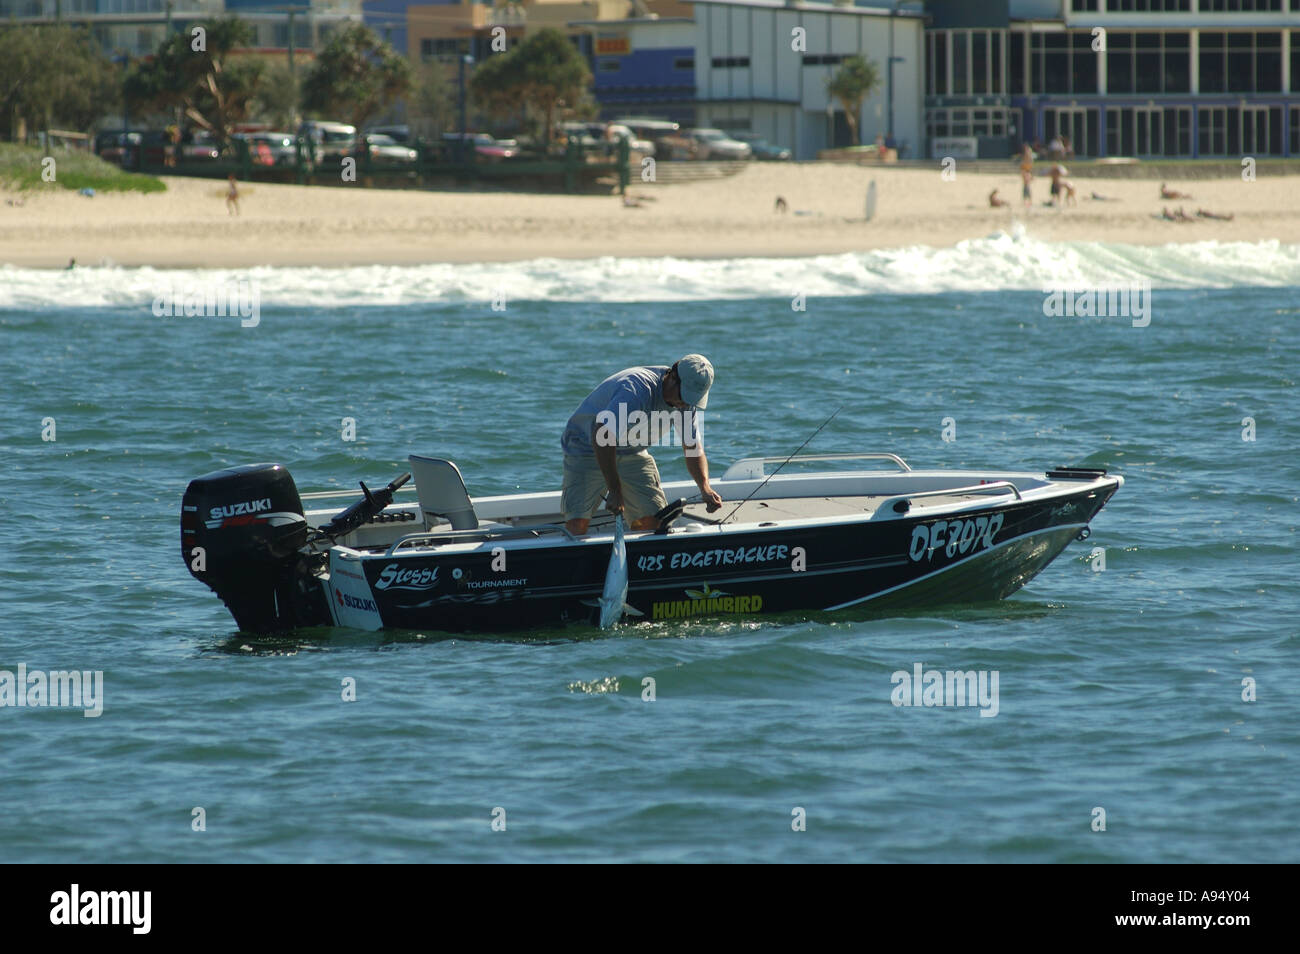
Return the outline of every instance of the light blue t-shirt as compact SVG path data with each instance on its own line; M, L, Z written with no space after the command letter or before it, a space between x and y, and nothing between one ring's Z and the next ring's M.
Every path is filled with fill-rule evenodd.
M608 377L585 398L567 422L561 441L565 455L593 455L592 432L598 413L608 411L617 417L622 413L625 420L635 412L648 415L658 412L669 412L673 410L664 399L661 380L671 366L650 366L629 368ZM646 442L624 443L621 439L617 450L620 455L637 453L656 440L652 427ZM637 436L630 426L624 437Z

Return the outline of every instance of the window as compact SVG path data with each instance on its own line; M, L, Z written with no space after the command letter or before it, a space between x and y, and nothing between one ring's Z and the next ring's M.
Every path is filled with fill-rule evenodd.
M1009 63L1010 77L1009 90L1013 95L1026 93L1025 82L1025 50L1028 34L1022 31L1013 31L1010 36Z
M1002 61L1003 33L999 31L990 31L991 51L989 60L990 72L990 82L988 92L996 94L1001 94L1005 92L1005 86L1002 74Z
M711 63L713 69L739 68L746 68L750 66L750 61L749 57L713 57Z
M673 69L683 71L694 71L694 56L676 57L674 60Z
M1300 92L1300 30L1292 30L1290 36L1290 86L1291 92ZM1295 0L1299 4L1300 0Z
M837 65L846 57L843 55L821 54L804 54L802 58L802 62L804 66L814 66Z
M1136 156L1192 156L1192 106L1172 107L1140 107L1108 108L1106 116L1108 154L1113 155Z
M1200 11L1205 12L1262 12L1281 11L1283 4L1283 0L1200 0Z
M974 94L987 94L989 91L988 84L989 64L988 35L982 31L973 31L971 37L971 81L970 92Z
M1097 93L1097 54L1091 49L1092 39L1090 30L1032 34L1030 40L1030 91L1036 93Z
M970 89L969 64L969 31L953 31L950 35L951 39L952 67L952 94L957 95L966 95Z
M934 30L927 33L927 95L1006 95L1004 75L1003 57L1005 30ZM1016 48L1013 43L1012 56L1015 65ZM1021 39L1021 56L1023 49L1023 34L1017 34ZM1023 57L1018 65L1023 69Z
M458 56L461 51L461 43L458 39L440 38L420 38L420 58L426 60L438 57ZM300 43L305 46L309 44ZM294 26L301 26L299 23Z
M1003 108L944 108L926 110L926 133L929 138L956 136L1006 136L1008 128L1008 110Z
M1106 0L1106 11L1111 12L1190 12L1192 0ZM1201 0L1203 5L1206 0Z
M1238 31L1229 33L1217 32L1203 32L1200 36L1199 73L1201 91L1209 93L1281 92L1281 32L1254 32Z
M947 33L943 31L933 31L929 34L928 41L930 51L929 78L929 94L934 95L948 95L947 72Z
M1187 32L1144 32L1136 33L1115 31L1107 34L1107 55L1108 91L1112 93L1167 93L1190 92L1189 38Z

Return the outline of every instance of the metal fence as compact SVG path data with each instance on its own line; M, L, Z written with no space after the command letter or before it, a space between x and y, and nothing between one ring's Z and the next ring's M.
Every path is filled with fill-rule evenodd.
M252 144L246 139L233 139L217 159L189 160L177 146L146 141L130 143L122 150L122 167L151 174L225 178L232 174L241 181L274 181L322 185L352 183L383 186L422 185L437 180L508 182L513 179L553 182L569 193L592 187L598 178L616 175L620 194L626 191L630 178L630 146L625 139L595 149L570 139L563 153L495 158L479 155L472 142L415 140L406 147L415 152L413 161L373 155L361 139L357 148L344 154L324 153L304 136L298 136L291 154Z

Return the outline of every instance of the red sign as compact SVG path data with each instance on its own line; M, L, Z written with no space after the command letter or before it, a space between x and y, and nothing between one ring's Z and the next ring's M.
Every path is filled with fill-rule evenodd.
M612 37L606 38L598 37L595 42L595 54L600 56L607 55L628 55L630 51L630 43L629 38L625 37Z

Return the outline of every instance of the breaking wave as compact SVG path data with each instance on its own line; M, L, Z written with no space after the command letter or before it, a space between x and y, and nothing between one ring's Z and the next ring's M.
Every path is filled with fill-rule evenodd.
M1300 245L1266 241L1256 243L1211 241L1145 246L1093 242L1067 243L1038 241L1021 233L999 233L943 248L921 246L799 258L605 258L574 260L548 258L502 263L381 266L173 270L104 266L62 271L0 267L0 309L131 307L152 303L159 294L182 295L211 286L244 281L254 282L262 305L314 308L442 303L504 299L600 302L692 301L789 297L801 293L808 297L1042 290L1046 285L1070 287L1103 286L1144 279L1161 288L1203 288L1300 286Z

